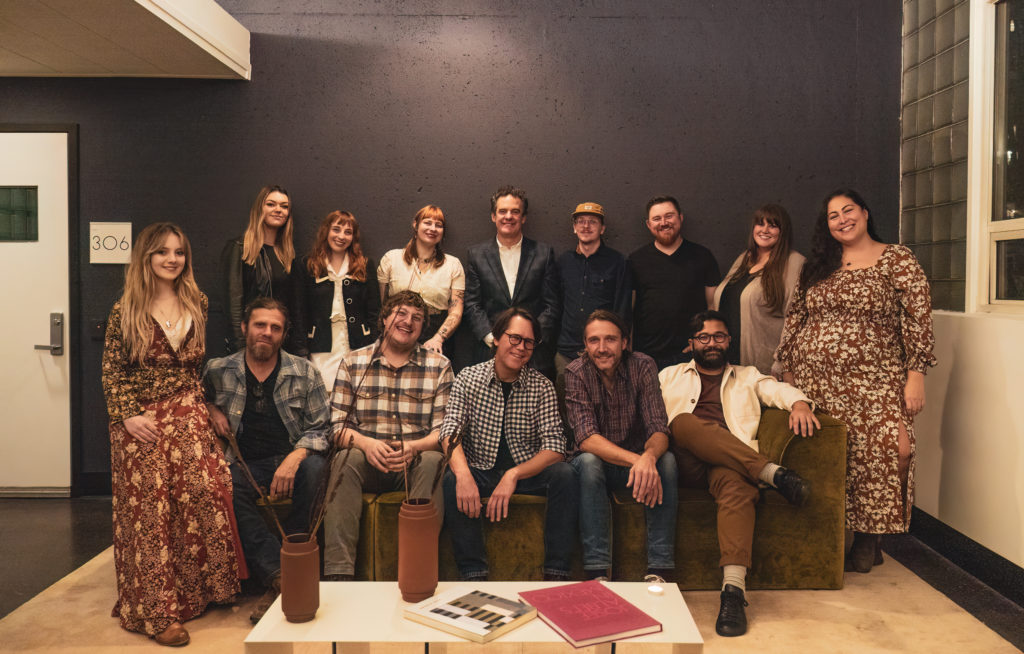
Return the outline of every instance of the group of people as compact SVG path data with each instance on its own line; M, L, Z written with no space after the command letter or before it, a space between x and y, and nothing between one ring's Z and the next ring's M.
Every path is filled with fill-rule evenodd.
M190 242L171 222L149 225L136 238L122 296L109 315L102 381L110 415L117 606L122 626L173 646L189 642L183 622L202 613L208 604L230 601L250 572L267 588L252 617L258 620L280 590L279 539L260 516L255 485L293 501L285 533L308 532L314 507L324 503L324 573L327 580L353 580L363 493L405 488L411 498L432 498L442 512L462 579L487 579L488 565L481 521L506 519L513 493L546 494L544 578L567 580L571 552L579 534L587 578L610 577L609 490L625 487L646 510L648 581L672 580L678 486L707 487L716 500L723 580L717 632L728 637L746 633L745 586L760 487L773 487L795 506L807 501L812 489L795 471L780 467L758 452L756 434L762 405L787 409L793 431L806 438L818 427L815 408L848 424L847 527L854 535L847 568L865 573L880 561L879 534L906 531L913 499L913 417L924 405L923 373L933 362L929 285L910 250L878 240L869 208L855 190L840 190L825 197L807 260L791 249L792 225L784 208L766 204L753 215L747 247L723 278L710 250L683 238L680 203L667 195L649 200L645 222L654 240L626 257L603 242L606 214L596 202L581 202L570 215L577 247L557 257L551 247L523 236L529 202L521 188L502 186L490 199L496 238L470 248L464 264L442 250L446 221L439 207L427 205L412 219L413 238L376 262L363 254L353 214L334 210L321 222L308 257L295 261L290 195L275 185L259 192L244 237L228 242L223 260L233 354L203 362L208 300L194 283ZM475 363L455 371L449 341L465 315L475 346Z

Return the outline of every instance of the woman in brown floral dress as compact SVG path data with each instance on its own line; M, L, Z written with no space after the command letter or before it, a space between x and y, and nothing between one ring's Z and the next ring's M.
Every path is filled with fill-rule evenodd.
M867 205L856 191L842 189L827 196L815 228L812 254L805 263L776 356L785 371L784 378L807 393L822 409L848 425L846 526L855 533L847 568L866 573L881 561L880 534L905 532L908 528L914 488L914 444L913 417L925 406L924 374L927 367L935 365L929 285L919 264L907 247L879 242Z
M201 614L210 602L228 602L239 592L240 565L244 566L231 507L231 477L212 430L198 375L204 355L207 300L193 281L190 244L181 229L169 222L146 226L135 242L122 296L109 315L103 359L102 377L110 421L115 567L119 597L113 611L124 629L144 633L164 645L185 645L190 638L182 623Z

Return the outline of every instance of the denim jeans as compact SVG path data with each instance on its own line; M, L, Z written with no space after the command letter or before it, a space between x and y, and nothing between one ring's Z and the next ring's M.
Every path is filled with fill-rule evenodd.
M579 489L575 471L568 463L558 462L549 466L533 477L519 480L514 492L519 494L546 495L547 499L544 535L545 555L543 573L567 575L569 571L570 557L576 538L575 528L578 519ZM484 578L489 574L481 521L485 519L483 506L479 518L470 518L458 509L454 474L448 469L444 477L445 523L451 538L457 566L462 579ZM481 470L469 467L482 498L488 496L500 481L505 470Z
M610 530L611 515L608 491L626 488L630 468L609 463L590 453L580 453L570 462L579 475L580 491L580 528L584 560L584 569L608 571L611 565ZM647 567L655 569L673 569L678 497L678 478L676 460L673 454L667 451L657 460L656 467L662 483L663 501L652 508L644 506L647 532Z
M236 461L230 464L233 483L233 506L238 526L240 538L248 566L265 586L280 573L280 554L281 544L279 535L266 524L257 505L258 496ZM303 533L309 530L310 513L322 476L326 469L326 459L322 456L310 453L300 464L294 482L291 511L283 524L286 534ZM247 462L254 479L264 490L269 490L275 472L285 457L281 455Z

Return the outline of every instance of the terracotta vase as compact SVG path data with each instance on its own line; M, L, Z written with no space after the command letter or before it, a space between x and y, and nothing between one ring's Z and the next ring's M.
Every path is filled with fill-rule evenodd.
M314 619L319 605L319 548L315 538L311 538L306 534L291 534L286 537L281 547L281 604L283 613L289 622L305 622Z
M438 582L438 544L440 524L437 508L428 498L415 498L403 501L398 515L398 585L405 602L418 602L434 595Z

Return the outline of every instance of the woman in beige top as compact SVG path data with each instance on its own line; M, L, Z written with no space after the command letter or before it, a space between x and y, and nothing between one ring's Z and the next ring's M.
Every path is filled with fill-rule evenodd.
M444 253L441 246L445 235L446 223L443 212L436 205L429 205L420 209L414 217L412 225L414 234L404 249L392 249L382 257L378 270L378 278L382 300L399 291L408 290L418 293L427 305L428 315L419 340L427 348L450 356L450 346L444 345L461 322L465 287L465 276L461 262L456 258Z
M752 365L764 374L773 374L773 356L780 340L786 311L789 305L805 259L802 255L790 249L792 231L790 217L782 206L775 204L765 204L754 213L747 249L736 260L715 292L713 308L727 315L732 335L727 360L734 365Z

